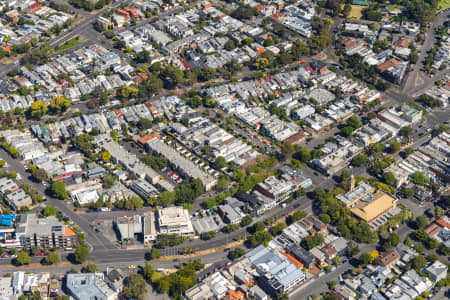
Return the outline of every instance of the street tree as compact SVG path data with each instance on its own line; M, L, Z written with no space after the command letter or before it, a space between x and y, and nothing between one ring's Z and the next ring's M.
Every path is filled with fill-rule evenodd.
M88 256L88 249L86 245L80 245L74 253L74 259L76 263L82 263L87 260Z
M66 191L66 187L64 182L60 181L54 181L51 186L51 190L52 194L55 198L63 199L67 198L68 195Z
M18 266L30 264L31 260L31 258L26 251L21 251L17 256L15 260L15 264Z
M59 254L55 251L53 251L49 253L45 258L45 262L48 264L53 264L59 261L60 259Z

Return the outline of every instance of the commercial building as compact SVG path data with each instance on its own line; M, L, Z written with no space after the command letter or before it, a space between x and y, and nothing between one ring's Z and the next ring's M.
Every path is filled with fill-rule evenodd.
M102 273L79 273L75 274L66 274L66 287L72 297L76 300L96 299L97 300L114 300L118 298L118 293L112 289L106 284L104 274Z
M169 207L158 210L157 217L157 227L160 233L165 234L178 234L182 236L192 236L195 234L190 218L188 210L181 207Z
M278 293L286 293L292 289L292 288L305 280L306 276L304 272L295 265L284 255L276 251L272 251L261 245L244 255L251 261L251 262L259 276L258 280L260 287L272 296Z
M46 218L40 218L35 214L27 214L25 215L18 215L16 218L16 237L20 242L21 246L25 248L36 248L40 249L55 248L60 248L71 247L78 244L78 236L71 228L60 221L55 216L51 216Z
M143 241L145 245L156 240L158 232L157 232L155 224L155 217L153 213L149 213L143 215L127 216L121 217L114 221L114 226L120 235L120 239L122 243L127 243L131 241L139 239Z

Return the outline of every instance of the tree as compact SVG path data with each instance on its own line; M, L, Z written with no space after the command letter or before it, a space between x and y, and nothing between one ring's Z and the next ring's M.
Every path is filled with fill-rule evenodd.
M320 213L319 218L322 222L327 223L329 224L331 221L331 219L329 215L327 214L321 214Z
M152 248L150 254L150 256L152 260L155 259L159 259L161 257L161 253L159 249L155 248Z
M90 263L89 263L80 271L83 273L93 273L98 272L98 268L96 264Z
M52 195L56 198L63 199L67 198L68 195L66 191L66 187L64 182L60 181L54 181L51 186L51 191Z
M420 229L424 229L428 224L428 223L427 219L423 216L420 216L416 217L415 223L417 228Z
M347 2L344 6L343 13L344 17L347 18L349 17L352 9L351 5L348 3Z
M242 256L247 252L242 248L237 247L229 252L228 257L229 259L233 260L238 258Z
M298 210L291 215L287 217L286 221L288 225L289 225L297 221L302 219L307 215L305 211L302 210Z
M439 241L434 238L428 238L426 242L427 247L430 249L434 249L438 248L440 244Z
M74 259L76 263L82 263L87 260L88 256L88 249L86 245L80 245L74 253Z
M353 128L353 129L357 129L361 127L362 125L360 121L356 116L353 116L349 118L346 123L348 127L349 126Z
M222 169L226 167L226 162L224 158L225 157L219 156L215 159L215 165L220 169Z
M259 221L255 223L252 227L252 232L254 233L259 231L263 231L265 228L265 224L261 221Z
M346 126L344 127L340 130L339 134L345 137L350 137L352 135L354 128L350 126Z
M152 266L147 262L146 262L143 268L143 275L145 279L150 280L151 278L151 277L155 271L154 270Z
M203 240L209 240L215 237L216 235L216 231L209 231L207 232L203 232L200 234L200 238Z
M50 252L45 258L45 262L48 264L53 264L59 261L60 259L58 252L54 251Z
M55 207L51 206L46 206L42 211L43 216L47 217L50 216L55 216L57 212L57 209Z
M421 270L426 264L426 260L424 256L422 255L418 255L413 259L412 263L412 267L417 271Z
M253 222L253 218L251 216L247 215L244 217L243 217L240 223L241 228L242 227L245 227L249 225Z
M71 106L71 102L67 98L60 96L59 96L52 99L51 99L50 103L50 107L53 113L54 112L56 114L60 114L64 112Z
M31 258L26 251L21 251L17 256L15 260L15 264L19 266L24 265L30 264L31 260Z
M236 46L233 40L230 39L225 43L224 48L228 51L230 51L234 49L235 47L236 49Z
M124 289L124 293L126 297L139 299L144 297L146 294L146 283L144 279L141 274L130 274L126 279L125 287Z
M391 141L389 144L389 152L391 153L395 153L399 151L401 147L401 144L397 141Z
M279 235L282 231L282 230L286 228L288 226L283 222L279 222L274 226L272 226L269 230L270 234L275 237L275 236Z
M311 154L309 150L305 148L300 148L298 152L294 154L294 158L296 158L300 160L301 162L305 163L311 160Z
M291 143L285 142L281 144L281 152L285 158L290 158L295 151L295 150L294 146Z
M257 231L250 237L249 241L252 247L255 247L261 245L267 246L271 239L272 239L272 235L269 233L265 231Z
M101 157L104 162L108 162L111 158L111 154L107 151L104 151L101 153Z
M438 218L442 217L445 213L445 209L444 211L441 207L438 206L435 206L435 217Z
M372 258L370 254L368 253L363 253L359 258L359 260L360 264L365 265L369 264L371 262L371 258Z
M391 186L394 186L396 181L394 174L391 172L385 172L383 175L383 181L387 184Z
M409 126L405 126L399 129L401 130L399 132L401 136L408 137L412 134L412 128Z
M39 182L46 181L47 179L47 174L45 170L38 168L36 168L32 170L32 175L35 180Z
M353 158L351 164L354 166L358 167L363 165L367 163L368 159L367 155L365 153L361 153Z
M404 187L403 190L402 190L405 197L413 197L415 193L414 190L415 189L409 188Z
M427 178L423 172L417 171L413 173L412 180L414 184L423 185L427 185L429 183L429 179Z
M330 290L334 290L337 286L337 283L334 281L330 281L326 283L328 284L327 285Z
M41 100L37 100L32 103L30 109L31 116L34 118L39 119L48 112L48 107L46 103Z

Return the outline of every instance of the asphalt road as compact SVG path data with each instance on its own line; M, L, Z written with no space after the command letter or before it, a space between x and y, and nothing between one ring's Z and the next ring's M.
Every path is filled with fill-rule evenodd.
M417 63L413 66L413 70L409 73L402 90L405 94L412 95L412 91L416 86L417 77L419 76L420 70L423 66L423 62L425 58L428 54L428 51L435 45L436 39L435 30L443 24L447 19L450 14L450 12L445 13L447 14L442 14L436 17L436 19L431 25L425 35L425 40L423 44L420 49L419 59L418 59ZM429 78L427 78L424 84L429 84Z

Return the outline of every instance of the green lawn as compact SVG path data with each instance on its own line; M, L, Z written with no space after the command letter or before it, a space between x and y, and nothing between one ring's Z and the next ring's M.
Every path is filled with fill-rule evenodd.
M441 11L446 9L450 7L450 0L440 0L438 6L438 11Z
M55 47L55 52L58 52L63 51L78 45L83 43L87 40L86 39L84 36L78 35L67 41Z

